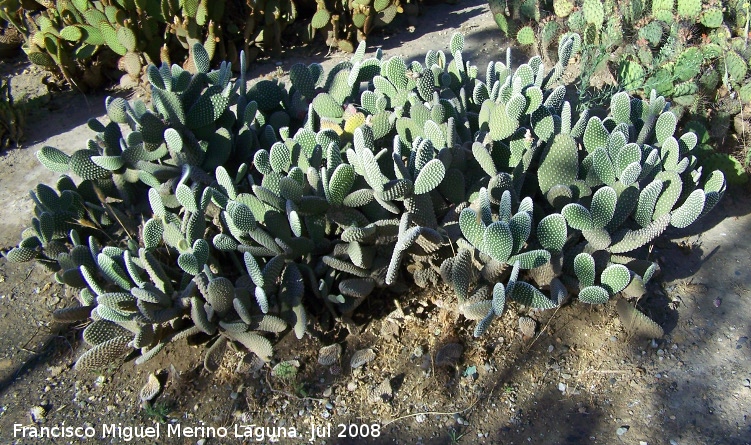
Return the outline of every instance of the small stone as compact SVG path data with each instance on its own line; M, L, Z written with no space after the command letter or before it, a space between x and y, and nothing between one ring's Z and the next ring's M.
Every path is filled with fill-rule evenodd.
M47 414L47 409L42 406L33 406L29 411L29 415L32 422L37 423L41 422Z
M370 403L382 402L386 402L390 400L393 396L393 391L390 380L391 379L385 378L380 384L375 387L371 389L368 399Z
M720 307L722 303L722 299L718 297L719 298L715 298L713 304L714 302L714 306L718 308Z
M325 366L329 366L334 364L338 362L341 354L341 345L335 342L334 344L327 346L322 347L319 351L318 363Z
M565 392L567 388L567 385L565 383L561 382L558 385L558 390L562 392Z
M368 348L368 349L359 350L355 352L351 358L350 364L351 368L358 368L375 359L376 355L372 349Z
M421 358L424 352L422 346L418 345L413 349L412 355L416 358Z
M629 430L629 426L621 426L616 430L616 434L619 436L622 436Z
M196 442L196 445L205 445L207 440L205 439L201 439Z
M537 324L533 318L527 317L520 317L518 321L519 325L520 332L522 333L523 338L527 339L533 337L536 330Z
M746 378L745 380L744 378L743 385L746 387L751 387L751 379Z
M161 390L161 384L159 380L155 374L151 373L148 377L145 385L141 388L140 393L140 397L143 402L147 402L153 399Z
M332 387L327 387L323 392L323 397L327 398L331 396L332 394Z
M415 419L418 423L422 423L426 421L427 420L427 416L426 415L421 413L416 416Z

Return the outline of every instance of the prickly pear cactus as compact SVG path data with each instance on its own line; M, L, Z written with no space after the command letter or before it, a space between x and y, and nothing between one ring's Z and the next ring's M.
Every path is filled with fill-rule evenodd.
M302 340L312 319L328 327L350 317L364 301L386 291L397 295L407 291L407 276L422 288L447 283L456 293L456 310L475 324L476 337L490 328L494 319L528 306L542 311L562 306L574 296L585 305L640 298L658 266L642 258L649 245L669 226L686 227L710 211L726 190L723 174L701 170L694 155L698 138L692 133L676 134L677 118L655 93L647 101L616 93L606 119L573 112L560 78L582 43L578 35L568 34L559 42L557 63L548 70L539 56L512 69L510 53L482 71L465 59L463 35L455 34L449 42L450 54L430 50L423 61L365 56L365 45L326 74L318 64L293 66L289 84L261 79L247 89L244 62L237 81L231 81L229 63L211 71L206 46L193 44L191 70L165 64L147 68L153 99L152 107L115 98L105 101L111 123L89 122L96 135L83 149L70 154L47 146L36 155L45 167L60 173L72 171L80 183L63 174L54 188L39 184L31 194L36 214L18 246L5 254L10 261L39 261L53 272L57 281L77 291L78 303L54 313L60 320L90 320L82 335L91 348L76 361L77 370L95 370L136 351L138 364L155 357L168 343L195 336L209 339L203 364L209 372L218 369L229 343L244 349L254 360L271 361L274 340L288 330Z

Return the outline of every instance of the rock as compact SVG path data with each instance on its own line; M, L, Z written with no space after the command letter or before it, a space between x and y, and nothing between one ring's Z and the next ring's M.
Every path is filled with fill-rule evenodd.
M620 427L616 430L616 434L619 436L623 436L629 429L629 426L625 425Z
M350 364L351 368L358 368L375 359L376 355L372 349L368 348L368 349L359 350L354 353L351 359Z
M532 318L528 317L519 317L519 328L522 335L524 339L528 339L534 336L536 330L537 324Z
M148 377L145 385L141 388L140 393L140 397L142 402L147 402L152 400L161 390L161 384L155 374L151 373Z
M47 414L47 408L38 405L33 407L29 411L29 415L32 422L37 423L41 422Z
M393 391L390 380L391 379L385 378L382 382L371 390L368 399L369 403L383 402L387 402L393 397Z
M341 345L335 342L334 344L322 347L319 351L318 363L325 366L329 366L334 364L338 362L341 355Z

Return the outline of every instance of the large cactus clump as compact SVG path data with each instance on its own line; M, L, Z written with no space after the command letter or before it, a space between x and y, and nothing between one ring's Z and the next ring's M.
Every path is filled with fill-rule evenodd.
M238 81L229 81L229 64L211 72L203 45L193 45L194 75L176 65L148 68L154 108L118 99L106 100L111 124L91 123L98 136L71 156L47 146L37 154L44 165L57 172L71 171L82 179L79 185L63 174L55 190L42 184L32 192L36 215L18 247L6 253L11 261L41 260L62 284L78 289L80 305L55 312L60 319L91 319L83 339L93 347L77 360L79 369L95 369L138 349L138 364L151 358L169 342L187 337L210 339L204 362L209 371L217 368L228 345L239 345L264 362L272 359L272 336L290 329L301 339L312 321L351 323L351 314L379 289L398 294L406 290L407 277L423 288L446 281L456 291L458 312L478 323L474 334L479 335L513 303L545 310L564 304L570 294L591 305L619 296L638 299L658 266L639 255L667 226L685 227L712 209L726 188L721 172L701 172L694 156L698 139L691 133L675 137L676 119L661 96L644 101L620 93L613 98L610 117L574 116L559 79L582 41L575 33L561 39L557 63L548 71L538 56L512 70L509 51L504 62L491 62L483 74L463 58L464 37L457 33L450 41L450 55L430 50L423 62L376 55L366 59L364 45L326 74L318 64L292 66L289 84L260 80L247 90L243 63ZM635 318L632 306L621 304L619 311ZM124 136L119 125L129 125L131 132Z
M652 90L670 100L673 112L681 119L694 120L711 129L712 139L723 142L733 129L737 139L746 141L751 120L745 117L751 112L751 79L748 68L751 52L748 45L749 19L749 3L741 1L722 2L715 0L664 0L624 2L609 0L554 0L550 2L531 2L524 0L489 0L489 6L500 28L523 45L537 43L537 49L544 58L549 55L549 47L562 35L572 31L582 35L583 49L579 64L583 73L579 90L579 108L607 104L614 93L621 90L647 98ZM744 166L732 156L718 153L704 145L698 154L703 160L721 168L730 182L739 183L748 181ZM613 85L595 87L592 78L606 79L612 77Z

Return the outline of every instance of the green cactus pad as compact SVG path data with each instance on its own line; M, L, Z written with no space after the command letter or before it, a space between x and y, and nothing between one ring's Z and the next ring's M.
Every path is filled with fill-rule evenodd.
M44 146L36 154L38 160L48 169L55 172L63 173L69 170L70 156L69 156L58 149L48 146Z
M579 253L574 259L573 265L576 276L578 278L580 287L582 288L593 285L595 280L595 261L591 254L585 253Z
M564 18L568 16L573 10L575 5L573 0L553 0L553 10L557 17Z
M570 135L562 134L556 136L545 158L540 166L538 173L538 178L540 190L545 194L554 186L559 184L566 185L574 183L578 176L579 161L576 143Z
M594 228L594 222L590 211L583 206L577 203L570 203L563 207L562 212L561 212L569 226L577 230L589 230Z
M531 45L535 43L535 34L533 29L529 26L525 26L518 30L516 37L517 40L520 45Z
M728 73L733 81L741 83L745 78L747 71L747 65L744 59L734 51L730 51L725 53L725 65Z
M544 217L538 224L536 233L537 235L537 239L544 248L552 252L561 252L566 241L567 237L567 230L566 221L563 215L555 213Z
M602 272L600 280L602 287L607 290L610 295L613 295L621 291L627 287L631 280L631 274L626 266L618 264L610 265Z
M515 283L513 287L510 291L510 299L511 299L527 306L538 309L551 309L556 307L556 304L554 303L535 287L528 283L521 281Z
M613 188L605 186L599 189L593 194L590 210L592 216L593 226L596 228L603 228L609 223L615 213L617 198L617 193Z
M92 156L98 156L99 152L88 150L78 150L70 157L69 164L72 171L77 175L83 179L87 179L91 180L98 179L102 179L111 176L112 172L99 166L92 161Z
M609 299L608 291L602 287L598 286L589 286L584 288L579 292L578 299L583 302L589 304L605 304Z
M678 0L677 5L677 15L683 18L693 19L697 19L702 10L702 0Z
M703 190L697 189L692 192L686 199L682 205L672 212L670 220L671 225L678 228L684 228L696 221L702 213L705 203L705 194Z

